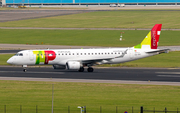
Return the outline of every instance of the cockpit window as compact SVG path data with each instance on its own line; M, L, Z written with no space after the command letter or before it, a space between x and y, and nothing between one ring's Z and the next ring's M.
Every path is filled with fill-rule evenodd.
M23 53L18 53L16 54L14 55L16 56L23 56Z

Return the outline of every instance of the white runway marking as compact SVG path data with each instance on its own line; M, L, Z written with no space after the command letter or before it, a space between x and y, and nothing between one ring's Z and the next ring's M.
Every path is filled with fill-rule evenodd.
M25 72L21 71L0 71L0 73L38 73L51 74L64 74L64 72L33 72L29 71Z
M162 74L179 74L180 76L180 72L157 72L155 73Z
M156 76L163 77L180 77L180 75L158 75Z
M159 77L174 77L175 79L175 77L179 78L180 76L180 72L157 72L155 73L161 74L163 75L156 75Z

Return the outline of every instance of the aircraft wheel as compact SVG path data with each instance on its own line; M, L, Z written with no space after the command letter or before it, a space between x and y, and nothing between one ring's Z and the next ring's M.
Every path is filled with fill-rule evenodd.
M84 72L84 67L80 67L79 72Z
M24 69L22 70L25 72L28 70Z
M87 70L89 71L87 72L93 72L95 70L91 67L90 66Z

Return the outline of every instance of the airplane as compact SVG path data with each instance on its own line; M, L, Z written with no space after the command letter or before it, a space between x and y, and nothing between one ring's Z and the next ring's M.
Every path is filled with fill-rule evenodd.
M23 69L24 72L28 71L26 69L28 65L52 65L54 69L61 69L76 70L80 72L84 72L84 67L87 66L87 70L88 72L92 72L95 70L91 67L95 65L108 64L115 64L120 63L127 62L143 58L155 55L162 53L166 53L170 50L168 49L157 49L158 46L161 29L162 24L156 24L152 29L147 35L141 43L135 46L126 48L105 48L99 49L101 48L91 49L55 49L35 50L24 50L19 52L7 60L8 65L9 64L18 65L22 65Z

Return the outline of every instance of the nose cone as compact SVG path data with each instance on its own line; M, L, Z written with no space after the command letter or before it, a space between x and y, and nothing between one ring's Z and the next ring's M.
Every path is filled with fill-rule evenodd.
M8 59L7 62L9 64L13 64L13 58L12 57Z

